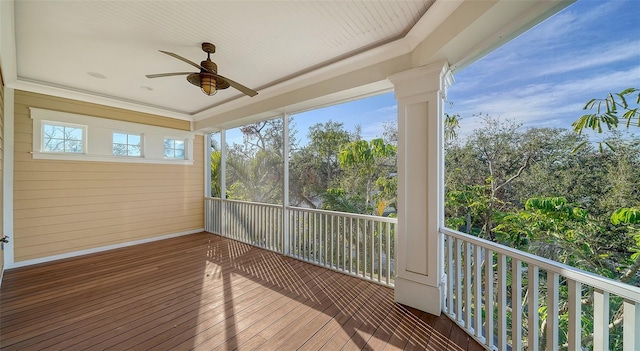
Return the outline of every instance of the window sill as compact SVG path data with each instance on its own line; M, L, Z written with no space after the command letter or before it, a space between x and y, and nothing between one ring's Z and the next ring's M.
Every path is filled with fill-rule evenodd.
M121 156L102 155L90 154L57 153L44 152L32 152L32 158L35 159L51 160L74 161L112 162L127 163L165 164L176 165L193 165L193 160L177 159L156 159L143 157Z

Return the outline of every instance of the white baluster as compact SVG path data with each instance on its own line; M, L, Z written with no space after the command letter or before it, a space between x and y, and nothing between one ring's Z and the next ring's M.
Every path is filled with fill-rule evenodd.
M609 292L603 291L598 289L594 289L594 301L593 305L594 319L594 337L593 341L594 345L594 351L604 351L609 349L609 311L610 307L609 300Z
M497 256L498 269L497 274L498 279L497 283L498 315L497 313L498 321L498 350L507 350L507 315L506 311L507 303L506 291L507 281L507 271L506 256L500 252Z
M493 313L494 305L493 280L494 280L493 273L493 251L487 249L485 252L485 292L484 296L485 300L485 313L486 319L485 324L486 332L485 330L486 344L493 348L494 342L494 311Z
M581 283L572 280L568 280L568 331L567 329L568 337L568 351L581 351L581 308Z
M463 288L462 275L462 240L456 238L455 241L455 276L455 294L456 314L457 320L460 324L464 326L463 315L463 309L462 292Z
M465 265L464 280L464 308L465 312L464 316L464 321L465 325L469 331L473 332L473 326L471 314L472 313L471 302L471 298L472 294L471 289L471 282L472 278L471 271L471 263L472 259L471 250L471 244L465 241L464 252L464 261Z
M551 271L547 271L547 313L546 336L547 345L546 350L549 351L558 351L558 343L559 337L558 333L559 319L558 313L559 301L559 275L556 273Z
M446 236L447 248L446 262L445 263L447 266L447 295L448 313L453 317L455 317L456 312L454 308L453 295L453 290L455 279L454 280L453 259L453 241L454 239L450 236Z
M386 231L385 236L386 234L386 283L390 285L391 269L391 223L387 222L386 227Z
M538 310L539 304L539 268L530 264L528 266L528 307L527 305L528 313L528 333L527 338L528 350L535 351L539 351L539 314Z
M512 296L511 300L512 308L512 350L522 350L522 275L522 266L520 260L512 258Z
M474 301L475 307L474 311L475 317L475 334L480 340L484 339L482 329L482 310L483 306L482 291L482 247L476 244L474 247L475 250L474 255L474 292Z
M623 325L623 351L636 351L640 349L640 303L628 300L625 299L623 303L623 316L624 320Z

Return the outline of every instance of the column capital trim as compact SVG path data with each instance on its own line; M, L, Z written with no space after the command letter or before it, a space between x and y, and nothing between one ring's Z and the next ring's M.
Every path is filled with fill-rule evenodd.
M418 95L422 95L426 93L441 92L442 96L446 98L446 90L454 81L448 62L444 59L430 64L410 69L393 75L388 78L394 86L395 93L397 100L401 100Z
M397 73L389 77L389 80L395 85L414 78L417 76L421 77L435 74L444 75L448 71L450 71L449 65L446 60L441 60L429 64L417 67L404 71Z

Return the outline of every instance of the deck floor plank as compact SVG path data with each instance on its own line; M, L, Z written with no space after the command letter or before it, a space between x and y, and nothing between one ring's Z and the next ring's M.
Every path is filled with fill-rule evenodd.
M0 349L5 350L254 350L480 350L484 349L444 315L438 317L394 303L392 289L208 233L190 235L6 271L0 291Z

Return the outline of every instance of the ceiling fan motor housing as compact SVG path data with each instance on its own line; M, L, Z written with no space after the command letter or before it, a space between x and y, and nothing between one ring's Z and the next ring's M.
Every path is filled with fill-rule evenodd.
M201 86L201 79L202 75L213 75L216 83L216 89L220 90L229 88L230 84L226 80L216 76L202 69L200 73L195 73L187 75L187 80L192 84L199 87ZM201 66L211 72L214 72L214 74L217 74L217 65L207 57L207 60L201 62ZM203 44L203 50L205 45L206 43Z
M217 66L214 62L209 59L208 59L204 61L201 61L201 66L212 72L217 73Z
M202 45L202 50L207 53L207 59L201 62L200 66L217 75L217 66L214 62L210 60L210 54L215 52L215 45L210 43L204 42ZM187 80L192 84L199 87L201 86L201 79L202 75L212 75L212 74L201 69L201 73L195 73L187 75ZM213 75L216 83L216 90L226 89L230 87L230 84L226 80L219 77Z

